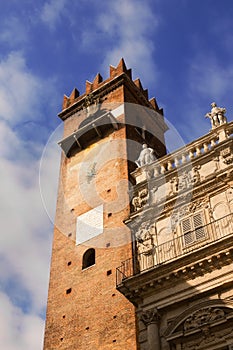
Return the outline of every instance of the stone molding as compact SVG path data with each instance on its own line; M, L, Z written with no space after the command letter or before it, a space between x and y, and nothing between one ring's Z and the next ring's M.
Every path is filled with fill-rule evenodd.
M218 243L212 250L212 255L210 252L210 246L205 247L199 251L195 251L188 256L181 257L180 259L176 259L169 263L157 267L147 271L132 278L124 281L118 286L118 290L122 291L129 300L135 304L140 301L144 294L150 294L152 290L154 292L171 286L181 282L194 279L207 273L211 273L212 271L221 269L224 266L231 264L233 260L232 238L227 240L230 248L221 250ZM193 260L193 254L195 254L195 260L192 264L188 262ZM226 239L223 243L226 245Z

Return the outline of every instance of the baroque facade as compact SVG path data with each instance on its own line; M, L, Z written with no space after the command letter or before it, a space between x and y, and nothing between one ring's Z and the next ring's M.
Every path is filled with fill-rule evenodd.
M232 144L233 122L227 123L224 109L213 103L211 111L205 116L211 119L211 129L209 133L178 150L157 160L140 166L131 174L136 183L132 191L133 195L131 213L125 224L131 229L133 241L133 258L126 261L117 269L117 287L136 307L139 330L138 340L140 350L198 350L233 349L233 251L232 242L233 222L232 218L233 204L233 165Z
M164 133L168 129L163 117L163 113L154 98L150 99L139 79L133 79L122 58L117 67L110 66L109 78L105 80L98 73L93 82L86 81L86 92L81 96L76 88L69 97L64 96L62 111L59 116L64 123L64 135L59 144L62 151L51 265L44 345L44 350L66 349L89 350L182 350L228 350L233 349L233 252L232 246L233 170L232 142L233 122L227 122L225 109L213 103L206 117L210 119L211 127L209 133L171 154L166 154Z

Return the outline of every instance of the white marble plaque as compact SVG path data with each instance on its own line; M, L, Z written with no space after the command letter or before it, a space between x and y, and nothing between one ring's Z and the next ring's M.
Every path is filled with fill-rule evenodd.
M83 243L92 238L97 236L103 232L103 205L101 205L77 217L76 234L76 245Z

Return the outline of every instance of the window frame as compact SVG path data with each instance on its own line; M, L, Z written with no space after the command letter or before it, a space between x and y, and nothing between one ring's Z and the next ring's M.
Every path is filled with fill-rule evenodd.
M82 260L82 270L84 270L90 267L95 265L96 259L96 252L94 248L90 248L86 250L83 255Z
M199 211L183 218L180 223L182 236L183 238L183 244L184 248L197 244L206 240L208 236L207 233L206 227L206 222L205 218L204 211Z

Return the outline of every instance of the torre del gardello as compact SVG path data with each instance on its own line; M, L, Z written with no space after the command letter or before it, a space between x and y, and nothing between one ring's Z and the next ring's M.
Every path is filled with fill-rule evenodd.
M210 129L207 134L167 155L164 135L168 129L161 110L154 98L148 100L148 92L143 88L139 79L132 80L131 72L122 58L117 67L110 66L109 78L104 81L99 73L92 82L87 81L85 94L80 95L76 88L69 97L64 96L62 110L58 115L64 123L64 136L59 142L61 149L61 163L54 231L44 344L44 350L218 350L233 350L233 224L232 220L233 198L233 164L232 145L233 122L228 122L226 110L214 103L207 107L205 112L210 122Z

